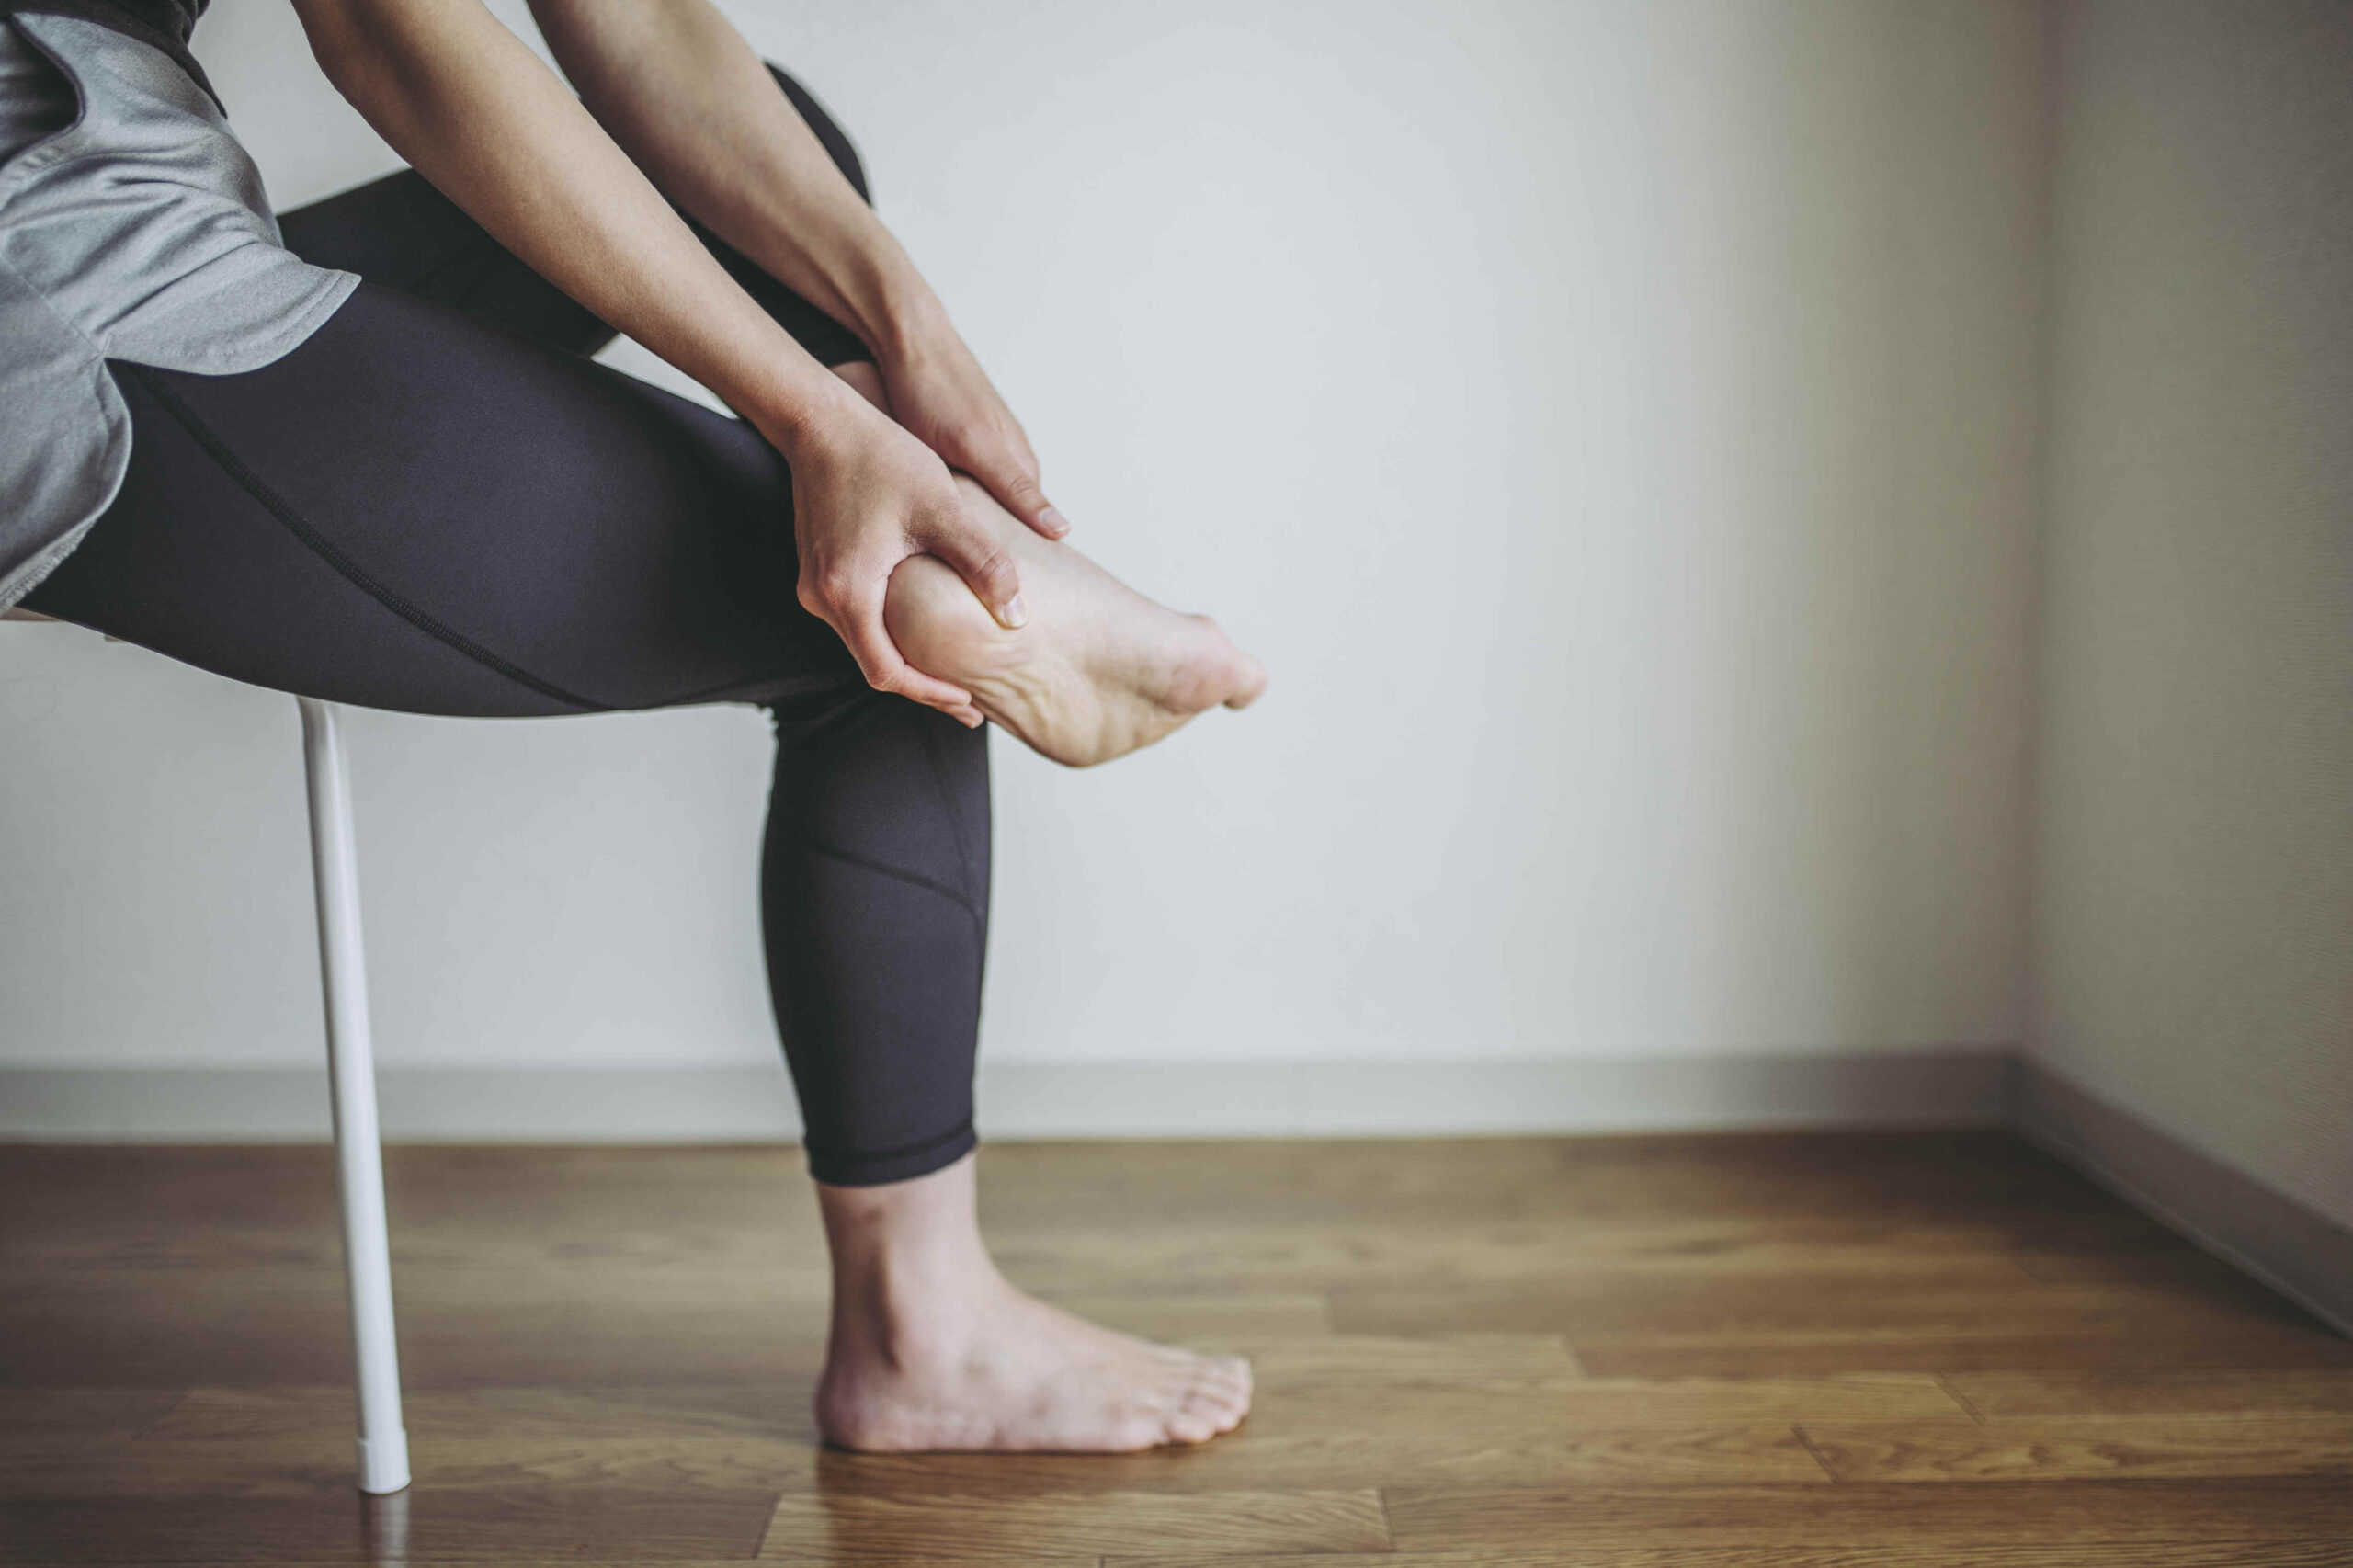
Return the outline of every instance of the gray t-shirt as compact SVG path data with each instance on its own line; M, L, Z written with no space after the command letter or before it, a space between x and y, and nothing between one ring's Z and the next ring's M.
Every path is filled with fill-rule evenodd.
M116 496L130 460L129 412L103 362L108 358L199 374L256 370L297 347L344 302L359 279L306 264L283 247L256 169L209 96L162 50L77 17L19 13L0 25L0 609L15 604L63 559Z

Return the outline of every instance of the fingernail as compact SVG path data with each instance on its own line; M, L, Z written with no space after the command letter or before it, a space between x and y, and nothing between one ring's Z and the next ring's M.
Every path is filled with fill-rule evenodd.
M1026 624L1029 615L1021 597L1017 594L1001 607L1000 617L1006 626L1011 629L1017 629Z
M1040 512L1040 518L1053 533L1060 534L1069 531L1070 525L1057 509L1050 506Z

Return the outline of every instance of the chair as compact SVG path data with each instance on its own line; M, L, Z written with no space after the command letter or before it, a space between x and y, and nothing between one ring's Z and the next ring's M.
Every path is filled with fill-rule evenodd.
M346 1266L357 1366L358 1489L367 1494L398 1493L411 1482L397 1361L379 1123L347 773L334 707L316 699L296 698L302 726L334 1131L338 1169ZM44 621L51 619L13 608L0 619Z

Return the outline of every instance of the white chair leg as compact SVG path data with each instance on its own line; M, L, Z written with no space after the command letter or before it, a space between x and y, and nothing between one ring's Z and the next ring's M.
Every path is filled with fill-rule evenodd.
M402 1414L374 1073L347 777L334 711L324 701L297 699L302 718L331 1086L347 1278L357 1361L358 1487L365 1494L387 1494L407 1487L411 1477Z

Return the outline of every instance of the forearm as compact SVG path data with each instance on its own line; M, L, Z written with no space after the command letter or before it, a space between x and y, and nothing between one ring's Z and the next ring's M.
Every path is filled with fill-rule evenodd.
M761 267L857 333L876 353L889 358L943 324L937 300L889 231L858 196L745 40L707 0L531 0L544 36L590 111L666 195Z
M514 253L604 320L710 389L786 449L840 414L845 392L722 269L633 163L537 57L474 0L296 0L315 51L332 81L398 152Z

